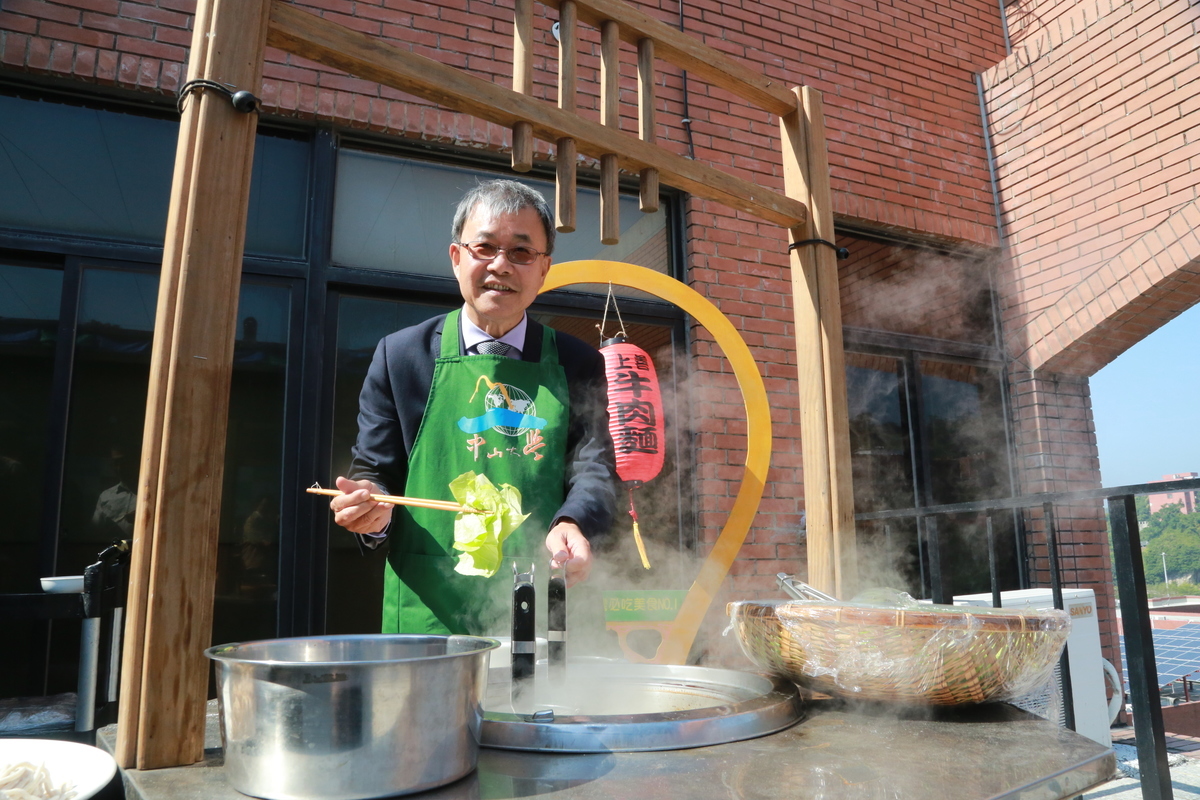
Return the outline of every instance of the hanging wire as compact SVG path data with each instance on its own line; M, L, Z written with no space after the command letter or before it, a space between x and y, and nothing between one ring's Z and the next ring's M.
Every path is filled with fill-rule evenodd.
M607 325L607 316L610 303L613 308L617 317L620 328L619 336L627 338L626 332L616 299L614 295L611 281L609 281L604 310L601 324L597 326L600 333L601 345L608 338L605 334L605 329Z

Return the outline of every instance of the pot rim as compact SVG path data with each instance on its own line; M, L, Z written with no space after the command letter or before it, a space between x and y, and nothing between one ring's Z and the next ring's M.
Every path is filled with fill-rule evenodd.
M204 655L214 661L223 663L271 666L336 666L340 667L382 665L451 659L482 654L501 647L500 642L491 637L463 635L407 634L343 634L322 636L291 637L235 642L213 646L204 650ZM277 659L240 657L228 651L252 645L268 645L279 642L295 643L309 641L329 642L334 641L363 640L448 641L452 639L474 640L480 644L476 647L459 652L398 658L379 658L375 659L302 661Z

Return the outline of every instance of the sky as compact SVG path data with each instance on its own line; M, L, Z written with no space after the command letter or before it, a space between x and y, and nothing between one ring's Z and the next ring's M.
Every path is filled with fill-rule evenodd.
M1145 483L1173 473L1200 472L1200 306L1198 304L1135 345L1093 376L1090 383L1103 487Z

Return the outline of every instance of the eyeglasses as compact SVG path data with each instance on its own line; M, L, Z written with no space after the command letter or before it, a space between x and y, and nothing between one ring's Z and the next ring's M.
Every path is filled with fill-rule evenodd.
M539 256L549 255L548 253L540 252L528 246L518 246L507 248L502 248L489 242L480 241L466 243L458 242L454 244L466 248L472 256L481 261L489 262L498 257L501 252L505 253L509 263L517 265L526 265L534 263Z

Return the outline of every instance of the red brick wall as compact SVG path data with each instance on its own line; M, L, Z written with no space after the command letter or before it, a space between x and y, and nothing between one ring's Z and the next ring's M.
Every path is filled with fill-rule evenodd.
M1200 736L1200 702L1193 701L1176 706L1163 707L1162 712L1164 728L1167 732L1187 736L1195 737Z
M685 0L687 32L786 85L809 83L824 92L835 211L842 220L990 247L998 242L974 73L1004 57L999 9L994 0L926 0L874 3ZM686 206L688 280L738 326L758 359L771 397L776 439L766 497L728 587L732 596L776 595L772 577L777 571L803 572L803 551L797 535L803 499L789 276L784 231L714 203L692 199ZM3 0L0 12L0 70L29 72L169 94L180 84L194 0ZM320 67L295 56L269 51L262 90L267 113L449 144L502 150L510 139L508 131ZM512 60L510 8L479 0L304 0L295 4L503 85L509 85ZM727 365L704 331L696 331L693 386L698 454L699 517L704 543L714 541L737 492L745 446L740 393ZM692 78L688 97L695 157L772 189L782 190L778 120ZM659 61L658 142L678 153L688 153L680 70ZM556 12L536 5L534 95L552 101L556 95L555 47L549 31ZM579 55L579 105L584 115L597 116L598 36L585 27ZM625 46L622 70L623 129L635 130L636 92L633 52ZM678 0L651 0L633 5L671 24L678 23ZM538 143L540 155L550 157L546 143ZM724 616L718 602L711 619Z
M809 83L825 92L836 212L845 217L989 245L996 244L990 186L973 74L1004 56L997 4L986 0L875 4L740 2L684 0L686 31L787 85ZM195 0L5 0L0 16L0 62L6 70L25 70L171 93L178 87ZM329 71L297 57L270 50L262 93L269 113L335 121L348 126L454 142L502 146L507 134L488 125L435 110L400 93ZM416 52L508 85L511 74L511 24L508 6L472 0L466 3L398 0L307 0L295 3L342 24L410 47ZM751 110L725 92L692 79L690 100L697 157L780 187L777 121L766 113ZM685 150L679 70L659 61L660 143L679 152ZM553 101L556 95L556 51L548 30L557 12L537 4L534 95ZM580 108L594 114L597 104L598 48L596 32L583 25L579 60ZM636 92L633 50L623 45L622 86L625 130L634 131ZM676 0L633 5L671 24L679 23Z
M1010 388L1013 410L1019 493L1062 492L1100 487L1099 461L1087 379L1059 375L1037 376L1018 370L1010 371ZM1115 593L1111 577L1112 564L1102 501L1054 507L1062 580L1065 587L1092 588L1095 592L1104 657L1121 669L1121 660L1117 638ZM1043 510L1036 507L1025 514L1031 586L1050 586Z
M1200 299L1200 182L1195 171L1200 155L1192 118L1200 99L1200 9L1183 0L1148 3L1038 0L1010 5L1008 20L1015 51L983 75L1008 257L998 276L1008 353L1015 359L1011 372L1021 491L1059 491L1100 485L1086 377ZM1058 510L1069 584L1095 587L1107 658L1117 664L1109 554L1101 505L1092 504ZM1046 575L1040 513L1029 514L1035 582Z
M1043 1L1017 4L1011 13L1015 52L984 75L1010 263L1000 275L1011 354L1029 368L1087 376L1200 299L1200 238L1195 231L1200 225L1200 144L1193 132L1200 94L1200 9L1186 0L1140 3L1101 0L1073 3Z

